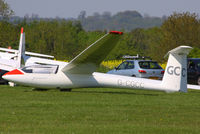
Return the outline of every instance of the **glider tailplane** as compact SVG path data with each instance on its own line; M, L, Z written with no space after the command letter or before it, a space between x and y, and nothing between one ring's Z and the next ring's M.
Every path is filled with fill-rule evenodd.
M19 48L17 56L17 68L21 68L24 64L25 66L25 60L24 62L25 58L25 33L23 33L23 26L21 29L21 32L19 44Z
M187 55L190 51L192 48L188 46L180 46L168 52L169 56L167 65L165 71L164 76L162 82L162 87L167 89L167 91L176 91L187 92Z

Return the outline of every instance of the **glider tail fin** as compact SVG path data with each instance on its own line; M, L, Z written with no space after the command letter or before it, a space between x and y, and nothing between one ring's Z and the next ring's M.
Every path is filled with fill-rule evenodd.
M24 60L25 56L25 33L23 33L23 26L21 29L21 32L19 44L18 56L17 54L18 60L17 58L18 63L17 68L20 68L26 63L24 62L25 58Z
M192 48L188 46L180 46L168 52L169 56L168 62L165 71L164 76L162 82L162 86L170 91L178 91L187 92L187 55L190 51Z

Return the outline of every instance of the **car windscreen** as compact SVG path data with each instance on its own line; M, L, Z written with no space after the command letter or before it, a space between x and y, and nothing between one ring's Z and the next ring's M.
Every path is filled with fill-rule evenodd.
M117 68L118 70L125 69L133 69L134 67L134 61L124 61L124 62L120 64Z
M188 69L196 69L194 68L200 69L200 59L188 59L187 63L188 61Z
M139 64L140 68L145 69L162 69L158 63L154 61L139 61Z

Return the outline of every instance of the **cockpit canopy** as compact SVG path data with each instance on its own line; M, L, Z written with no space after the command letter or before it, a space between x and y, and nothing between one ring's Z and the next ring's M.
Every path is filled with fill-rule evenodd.
M33 66L28 66L21 69L23 71L26 73L34 73L49 74L56 74L58 70L59 66L57 65L31 65Z

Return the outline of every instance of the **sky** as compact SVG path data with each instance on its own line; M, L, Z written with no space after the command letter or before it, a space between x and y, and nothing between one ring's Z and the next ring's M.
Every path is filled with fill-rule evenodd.
M79 14L82 11L86 11L86 15L88 16L93 15L93 13L97 12L101 14L106 11L111 12L112 15L117 13L117 12L129 10L135 10L142 14L142 15L147 14L151 16L154 16L161 17L164 15L168 16L172 14L174 12L184 12L188 11L192 13L195 13L200 14L200 0L5 0L10 6L12 10L14 10L16 16L19 16L23 17L28 14L30 16L33 14L37 14L41 17L48 17L55 18L53 17L70 18L76 18Z

